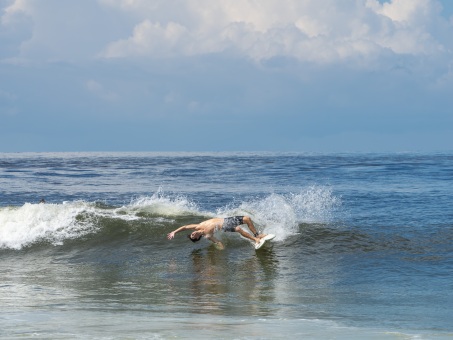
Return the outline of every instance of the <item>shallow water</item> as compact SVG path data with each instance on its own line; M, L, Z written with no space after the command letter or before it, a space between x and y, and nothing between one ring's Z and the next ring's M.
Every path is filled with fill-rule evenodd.
M451 311L453 304L453 213L448 209L453 204L453 156L449 154L373 154L367 155L241 154L146 154L99 153L95 154L0 154L0 275L2 279L0 285L0 337L73 338L166 338L171 337L280 338L297 336L311 338L440 338L452 336ZM180 226L215 216L237 215L250 214L259 229L278 235L258 252L235 233L219 233L227 249L219 251L205 240L194 245L181 234L169 242L165 235ZM42 197L48 203L38 204Z

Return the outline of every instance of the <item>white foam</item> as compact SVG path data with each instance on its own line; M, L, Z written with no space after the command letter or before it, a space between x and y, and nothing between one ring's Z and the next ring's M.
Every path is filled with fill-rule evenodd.
M135 212L143 212L163 216L171 216L194 215L200 214L200 211L196 203L183 196L172 197L165 194L160 189L150 197L149 196L137 198L131 202L131 204L124 208L129 211Z
M307 187L296 194L271 194L265 197L243 202L239 206L222 208L215 213L201 211L196 203L183 196L173 196L165 194L160 190L151 196L141 197L133 200L130 204L114 209L96 208L96 204L82 201L70 202L59 204L33 204L27 203L20 207L14 207L0 208L0 248L19 249L40 241L46 241L55 244L60 244L67 239L77 238L96 231L101 227L96 222L99 217L115 218L130 221L141 219L145 215L154 215L161 219L184 216L184 215L215 216L250 215L260 230L277 235L276 241L283 240L299 231L299 223L324 223L330 221L337 207L341 204L340 199L334 196L328 187Z
M77 202L58 204L33 204L27 203L20 207L10 207L0 209L0 248L20 249L39 240L45 240L50 241L56 244L61 243L64 239L73 238L88 233L93 229L93 225L86 221L77 221L76 217L81 213L93 209L93 206L81 201Z
M275 241L280 241L299 232L299 223L325 223L330 221L334 217L334 213L341 204L341 200L333 194L331 189L326 187L312 186L301 190L299 193L279 194L273 193L266 197L244 202L237 209L228 209L220 210L219 213L225 215L239 214L250 215L259 228L264 228L264 232L276 234Z
M128 205L114 209L104 209L97 207L95 203L81 201L71 202L65 202L61 204L33 204L27 203L20 207L14 207L0 208L0 248L19 249L40 241L46 241L56 244L61 244L64 240L83 236L89 233L95 232L100 228L97 222L99 217L113 218L127 221L140 220L144 215L156 215L160 218L166 217L201 214L196 204L182 196L171 197L159 191L150 197L141 197L134 200Z

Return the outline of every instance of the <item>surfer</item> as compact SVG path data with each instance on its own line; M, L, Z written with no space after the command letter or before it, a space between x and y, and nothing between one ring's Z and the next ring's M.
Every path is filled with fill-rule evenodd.
M255 228L251 218L247 216L232 216L234 217L218 218L213 218L202 222L198 224L193 224L182 226L168 234L167 237L170 240L174 238L176 233L186 230L194 230L192 233L188 234L188 238L193 242L199 241L203 236L215 244L220 249L224 249L224 246L221 241L217 240L214 236L214 231L237 232L242 236L254 242L257 249L266 241L262 239L267 235L258 233ZM246 223L252 234L248 233L239 226Z

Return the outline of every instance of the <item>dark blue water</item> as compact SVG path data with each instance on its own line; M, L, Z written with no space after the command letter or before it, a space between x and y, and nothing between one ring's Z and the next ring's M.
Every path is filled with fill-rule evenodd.
M223 153L215 154L127 153L45 154L0 154L0 304L0 334L9 337L37 336L45 338L72 337L76 338L120 336L133 338L200 337L274 338L291 336L344 338L448 337L453 334L451 315L453 301L453 154L303 154ZM278 236L258 252L236 234L219 234L227 249L220 251L206 241L193 244L182 235L171 241L166 240L166 234L184 224L197 223L207 218L239 214L251 216L258 228Z

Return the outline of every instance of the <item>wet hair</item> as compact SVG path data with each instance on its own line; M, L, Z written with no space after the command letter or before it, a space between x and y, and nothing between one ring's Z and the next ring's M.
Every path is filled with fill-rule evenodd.
M197 238L192 238L191 235L192 234L188 234L187 236L191 241L195 243L195 242L199 241L202 237L202 235L201 235Z

